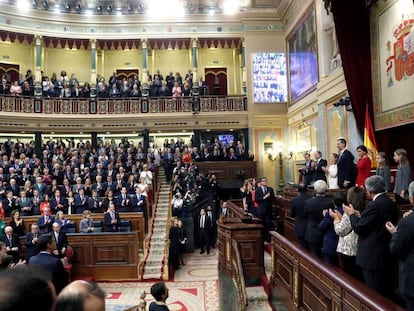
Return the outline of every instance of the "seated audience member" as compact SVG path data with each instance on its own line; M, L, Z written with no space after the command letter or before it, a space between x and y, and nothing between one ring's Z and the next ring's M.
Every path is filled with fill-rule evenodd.
M56 250L52 253L59 258L61 258L65 257L66 250L68 246L68 242L66 234L60 230L60 226L56 221L52 226L52 235L56 242Z
M38 218L38 223L39 229L41 234L47 233L52 231L52 224L53 224L55 220L54 216L50 215L50 210L47 206L47 208L44 208L43 211L42 215Z
M414 217L413 213L407 213L399 222L397 227L394 226L392 222L387 222L386 225L387 230L393 235L390 242L390 250L392 255L396 256L399 260L399 292L405 297L407 311L414 311L414 272L412 268L414 264ZM409 199L412 205L414 205L414 182L410 182L408 189Z
M307 219L307 227L305 235L305 239L308 243L310 249L312 253L318 256L321 256L322 247L323 239L323 234L319 230L319 224L323 218L323 210L329 209L332 205L332 200L326 197L325 194L327 187L326 181L319 180L314 183L314 188L315 196L312 198L305 201L305 216Z
M338 261L339 267L346 272L357 279L362 280L362 273L360 267L356 265L356 255L357 251L358 235L353 231L349 217L346 213L342 213L338 211L330 211L330 215L334 220L334 229L339 238L337 247ZM347 192L346 202L343 204L352 206L356 211L361 212L365 209L365 191L361 188L353 186Z
M17 210L13 210L11 214L11 219L9 223L9 227L10 225L13 229L13 232L19 236L24 236L25 234L25 227L24 220L20 217L20 213L19 210L15 209Z
M104 215L105 231L108 232L117 232L119 227L120 222L120 218L119 213L116 212L114 203L109 203L109 206L107 211Z
M166 300L168 299L169 295L169 290L166 286L164 282L157 282L151 286L151 295L154 297L155 301L151 302L150 306L149 307L149 311L169 311L169 309L166 304Z
M29 261L31 257L35 256L36 255L40 252L38 245L38 239L40 236L38 224L34 223L31 226L31 232L27 233L26 236L25 242L26 248L26 260Z
M56 311L105 311L105 299L106 295L104 291L94 282L90 282L82 280L76 280L66 286L57 297L56 306Z
M40 253L30 258L28 265L38 265L43 267L47 269L52 275L52 281L55 287L57 295L64 288L67 283L67 275L64 269L62 260L54 256L53 253L56 249L56 240L49 234L45 234L39 237L38 242Z
M83 233L89 233L94 232L94 224L93 220L91 216L91 211L89 210L85 210L83 213L83 218L80 222L80 226L79 231Z
M52 281L52 277L49 271L42 267L34 266L19 266L12 269L6 269L0 273L0 288L2 289L0 292L0 309L3 311L30 310L40 310L51 311L55 310L56 292Z
M296 238L303 248L309 249L308 245L304 238L305 238L305 234L307 226L307 219L305 216L305 201L312 197L307 191L307 186L302 182L298 184L298 189L299 195L291 199L291 205L290 216L294 218L295 223L294 232Z
M19 258L20 243L18 235L13 233L13 228L10 226L6 226L4 230L4 234L0 236L0 241L4 242L6 245L7 254L12 256L13 258L13 262L17 262Z
M355 233L359 235L356 259L356 263L361 267L365 283L368 287L373 289L386 297L391 298L393 291L393 276L391 267L395 265L390 253L389 246L391 235L387 230L385 226L385 222L397 223L398 215L398 211L395 207L394 203L388 196L385 191L385 184L382 177L375 175L367 178L365 182L365 187L367 192L368 198L372 200L361 214L359 218L356 211L352 206L344 206L344 210L350 218L352 227Z

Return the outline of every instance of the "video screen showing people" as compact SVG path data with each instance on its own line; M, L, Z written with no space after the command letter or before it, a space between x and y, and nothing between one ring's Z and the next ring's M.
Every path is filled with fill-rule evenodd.
M253 77L253 85L254 103L282 103L287 101L287 87L286 64L286 57L284 53L252 53Z

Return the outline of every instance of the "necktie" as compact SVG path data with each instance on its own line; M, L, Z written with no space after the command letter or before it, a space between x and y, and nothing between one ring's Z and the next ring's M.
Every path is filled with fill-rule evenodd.
M263 187L263 193L266 194L267 192L267 188L265 187Z
M200 228L204 228L204 225L205 221L204 220L205 216L204 215L201 217Z
M12 237L10 234L8 237L9 242L9 246L12 247Z

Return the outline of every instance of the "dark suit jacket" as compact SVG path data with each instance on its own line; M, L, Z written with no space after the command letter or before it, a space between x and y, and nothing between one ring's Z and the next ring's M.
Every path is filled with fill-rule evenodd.
M52 231L51 233L53 237L56 241L56 247L59 253L59 257L63 257L62 250L63 247L67 248L68 244L68 242L67 237L65 233L61 231L59 232L59 236L57 240L56 239L55 233Z
M309 163L305 163L306 169L306 170L303 169L300 171L302 176L303 176L303 181L306 186L310 185L314 179L313 180L313 176L314 170L313 172L312 166L313 160L310 160Z
M290 216L294 218L295 220L295 224L294 233L297 238L304 238L307 226L307 217L305 217L305 201L313 197L310 194L306 193L300 193L299 195L291 199L291 207Z
M144 216L146 213L146 208L145 210L146 202L146 197L143 195L141 195L141 199L139 201L136 194L135 193L132 197L131 195L130 207L131 205L131 211L138 212L144 212ZM142 201L142 204L140 204L140 201Z
M4 242L5 244L11 248L14 247L18 247L20 250L20 244L19 237L18 235L13 233L12 236L12 241L11 245L9 240L6 234L2 234L0 237L0 241Z
M149 307L149 311L169 311L169 308L165 305L159 305L155 303L157 302L151 302L151 303Z
M50 199L50 206L53 213L55 214L58 210L62 210L66 213L68 208L68 204L67 199L62 196L60 196L59 199L59 204L57 202L56 198L54 197ZM61 205L63 206L58 208L58 205Z
M88 201L88 209L92 212L101 212L101 209L99 203L100 203L100 199L98 196L95 200L95 198L91 196Z
M354 232L359 235L356 259L356 263L364 269L380 270L389 268L389 264L392 262L389 248L389 242L391 238L391 235L385 227L385 222L390 221L394 224L397 224L398 212L393 201L385 193L378 195L375 201L370 202L362 213L360 219L355 215L350 215L351 224Z
M33 243L32 241L34 236L32 232L30 232L26 234L26 238L25 242L26 248L26 260L27 262L30 258L31 257L37 255L40 251L37 243ZM39 234L38 232L37 237L40 237L40 233Z
M33 265L34 264L42 266L51 272L52 276L52 281L55 287L57 295L64 287L67 283L67 277L62 261L51 254L47 252L42 252L30 258L29 264Z
M333 206L332 199L324 196L317 195L305 201L305 216L307 219L307 226L305 236L305 240L311 243L318 244L318 243L322 244L323 237L323 233L319 229L319 225L323 218L323 210L331 208Z
M414 266L414 215L412 214L400 220L397 228L397 232L393 234L390 243L390 250L393 255L399 258L399 291L405 296L414 297L414 271L412 267Z
M51 215L49 216L50 222L48 223L45 222L45 216L43 215L41 215L38 220L38 224L40 233L42 234L47 233L52 231L52 226L54 222L54 216Z
M326 181L326 177L325 173L322 169L322 167L328 167L327 161L326 160L321 158L318 163L315 160L316 166L313 171L313 181L322 180Z
M19 206L23 217L24 216L28 216L32 215L32 213L33 201L29 198L26 197L24 203L21 199L19 202ZM26 211L22 209L24 208L28 208L31 210Z
M350 151L346 149L345 149L342 154L338 158L337 166L338 172L338 184L340 188L343 188L343 185L344 181L349 181L350 183L348 187L352 187L355 183L355 177L354 167L355 169L354 161L354 157Z
M74 197L74 204L76 213L79 214L83 213L84 210L88 208L88 203L89 197L85 195L84 195L82 199L81 198L79 194L76 194Z
M272 187L267 187L267 192L271 195L265 199L264 200L264 195L263 191L261 187L258 187L255 191L255 200L258 204L258 210L257 208L258 216L262 218L264 217L271 216L272 212L272 202L274 201L275 197L274 191Z
M104 215L105 232L117 232L120 222L120 217L118 213L116 211L115 213L115 217L117 221L117 223L115 224L111 224L112 219L110 214L111 213L107 212Z

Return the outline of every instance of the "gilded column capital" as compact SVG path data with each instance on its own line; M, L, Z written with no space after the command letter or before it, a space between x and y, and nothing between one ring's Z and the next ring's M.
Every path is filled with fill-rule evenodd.
M148 40L149 39L145 38L141 40L142 44L142 48L145 49L148 47Z
M97 41L97 40L98 39L94 38L89 40L91 44L91 48L96 49Z
M191 38L191 43L193 48L197 48L198 46L198 38Z

